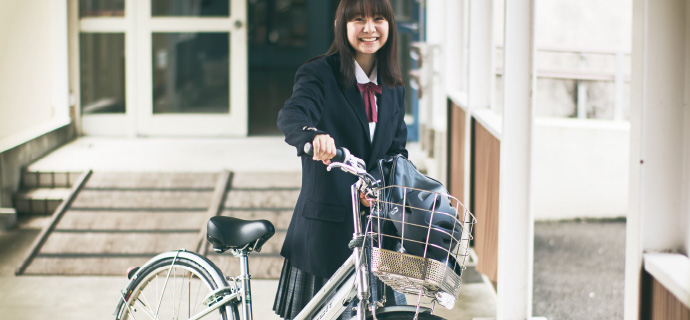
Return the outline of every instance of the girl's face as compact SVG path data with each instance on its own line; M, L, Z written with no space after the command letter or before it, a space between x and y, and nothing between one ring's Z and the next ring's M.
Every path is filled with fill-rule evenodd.
M388 21L383 17L379 15L375 15L374 17L366 17L359 15L347 22L347 35L349 43L354 49L356 53L356 58L373 55L381 48L385 45L388 37L389 27Z

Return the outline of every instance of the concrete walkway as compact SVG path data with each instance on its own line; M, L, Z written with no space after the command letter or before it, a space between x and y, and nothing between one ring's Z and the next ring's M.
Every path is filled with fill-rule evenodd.
M82 138L58 149L30 166L31 171L79 171L90 169L97 171L156 171L215 172L226 170L237 172L292 172L300 170L300 161L295 155L295 150L284 143L281 138L262 137L235 139L128 139ZM24 218L17 229L0 233L0 312L2 319L110 319L119 297L119 292L127 283L126 277L92 277L14 276L14 271L24 258L31 245L48 218ZM490 286L480 281L464 284L458 303L452 311L437 307L437 314L450 320L471 319L478 317L492 317L495 313L495 294ZM280 319L270 311L278 280L254 280L252 286L255 300L254 311L255 319ZM414 162L415 146L411 145L411 156Z
M113 313L117 304L121 290L127 285L128 281L125 275L113 277L75 276L14 276L14 271L24 258L27 251L40 232L39 227L45 219L23 220L20 227L10 231L0 233L0 311L0 319L42 320L46 319L65 320L97 320L114 319ZM255 319L279 319L271 310L273 295L277 287L277 280L252 280L252 287L256 304L254 310Z

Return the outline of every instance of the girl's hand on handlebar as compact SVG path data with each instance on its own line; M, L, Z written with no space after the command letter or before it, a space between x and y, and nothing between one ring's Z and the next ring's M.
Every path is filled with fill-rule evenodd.
M366 207L370 207L373 200L374 199L367 198L365 194L362 192L361 191L359 195L361 204L365 206Z
M329 165L332 158L335 157L337 149L334 142L334 139L327 134L320 134L315 136L312 142L313 151L313 155L312 159L316 161L322 161L325 165Z

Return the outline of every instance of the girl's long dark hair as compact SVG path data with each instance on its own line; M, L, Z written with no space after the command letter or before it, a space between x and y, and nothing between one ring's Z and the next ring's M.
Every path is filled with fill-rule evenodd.
M366 16L374 16L379 15L385 18L389 23L388 38L384 46L376 52L376 59L378 67L379 77L385 85L390 87L403 85L403 81L398 61L397 33L394 13L389 0L341 0L336 12L335 17L334 39L326 55L339 54L340 58L340 71L341 77L338 82L342 88L346 88L352 85L356 81L354 70L355 51L349 43L347 33L347 22L359 15Z

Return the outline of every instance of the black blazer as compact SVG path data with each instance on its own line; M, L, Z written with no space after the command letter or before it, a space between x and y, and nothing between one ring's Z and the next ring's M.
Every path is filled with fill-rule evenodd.
M317 134L327 133L334 139L336 146L347 148L354 155L366 161L368 170L373 170L377 160L389 155L400 154L407 156L406 144L407 130L404 120L404 87L400 86L391 88L383 85L382 93L378 98L378 120L373 141L370 141L369 127L362 97L355 83L344 90L338 84L340 63L338 54L318 58L301 66L296 74L292 95L278 114L278 126L284 134L287 143L297 148L297 155L302 157L302 186L281 253L295 267L312 274L326 278L330 277L352 252L346 247L354 231L350 187L356 181L356 177L340 170L327 171L322 161L314 161L302 151L304 144L312 141Z

